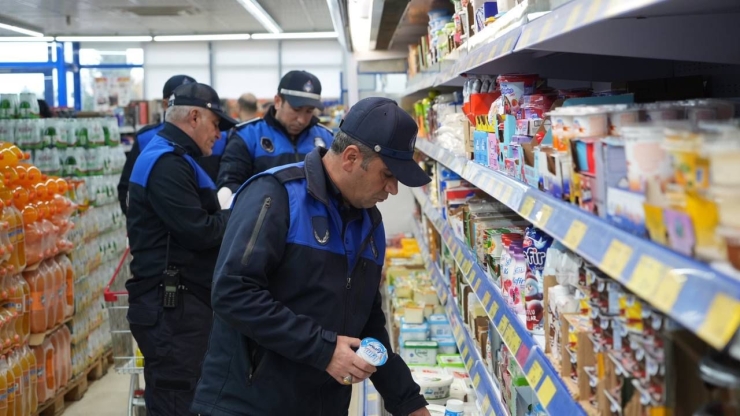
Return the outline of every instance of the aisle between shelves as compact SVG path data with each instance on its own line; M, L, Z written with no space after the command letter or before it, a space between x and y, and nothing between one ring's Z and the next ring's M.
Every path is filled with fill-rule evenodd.
M488 169L425 140L418 140L417 149L445 165L466 180L503 203L598 268L610 277L624 285L634 293L717 349L723 349L733 340L740 325L740 280L714 269L706 264L679 254L645 239L630 234L617 228L600 218L495 171ZM438 213L435 225L451 247L471 283L486 280L479 268L473 268L476 262L465 246L456 242L449 228ZM414 193L427 211L437 210L419 190ZM484 285L475 290L482 302L486 294Z
M458 240L439 212L421 190L415 188L413 192L425 215L434 226L444 242L474 293L485 309L501 338L516 360L543 407L552 415L586 415L585 411L574 399L558 372L546 356L541 345L544 341L537 342L527 330L525 325L515 313L508 308L500 291L484 274L470 249ZM452 295L436 265L429 258L429 251L423 242L421 231L416 232L425 262L433 275L433 281L441 301L445 304L464 361L475 384L476 379L485 379L487 383L479 383L483 388L476 384L476 389L483 398L495 399L500 406L501 395L495 385L467 331L460 324L461 316L454 301L446 302ZM481 404L481 411L486 403ZM492 398L493 390L496 395Z

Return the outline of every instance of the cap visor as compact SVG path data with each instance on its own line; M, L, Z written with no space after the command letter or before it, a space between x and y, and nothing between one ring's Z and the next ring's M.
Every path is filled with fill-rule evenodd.
M419 187L427 184L432 180L419 165L414 160L401 160L380 155L382 159L388 168L401 183L409 187Z
M221 110L210 110L215 114L220 117L219 128L220 131L225 131L229 130L234 127L238 122L232 118L225 113Z
M305 107L305 106L317 108L320 110L324 109L323 103L319 100L305 97L292 96L287 94L284 96L291 106L295 108Z

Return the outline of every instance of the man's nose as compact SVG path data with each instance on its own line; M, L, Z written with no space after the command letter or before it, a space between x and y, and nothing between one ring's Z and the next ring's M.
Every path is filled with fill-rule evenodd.
M388 183L386 187L386 191L392 195L397 195L398 191L398 182L397 178L394 177L388 181Z

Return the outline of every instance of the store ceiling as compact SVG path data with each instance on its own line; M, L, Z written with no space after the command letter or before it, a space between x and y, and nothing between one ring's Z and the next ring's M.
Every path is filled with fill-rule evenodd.
M235 0L0 0L0 22L17 25L42 32L46 35L161 35L235 33L263 33L268 31ZM285 32L334 31L326 0L258 0L261 6ZM0 36L19 36L18 33L0 29Z
M429 20L428 11L436 9L452 9L452 3L447 0L385 0L376 45L376 50L406 50L409 44L417 44L420 38L426 34Z

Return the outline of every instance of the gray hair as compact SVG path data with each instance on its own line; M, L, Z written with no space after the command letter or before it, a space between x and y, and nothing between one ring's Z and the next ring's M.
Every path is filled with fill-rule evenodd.
M330 149L332 153L339 155L345 151L347 147L353 145L357 146L363 159L361 166L362 169L367 170L369 163L378 157L378 153L374 151L369 147L339 130L335 135Z
M193 106L181 105L179 106L172 106L167 109L165 116L165 121L173 123L182 121L187 118L190 111L194 109L198 109L198 107Z

